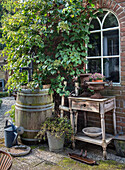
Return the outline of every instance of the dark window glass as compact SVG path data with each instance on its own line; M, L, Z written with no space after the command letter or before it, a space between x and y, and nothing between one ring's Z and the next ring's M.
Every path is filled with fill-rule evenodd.
M100 30L100 26L98 20L97 19L93 19L90 24L91 25L93 25L93 28L88 29L91 31L96 30Z
M112 31L107 31L103 32L103 54L104 56L119 55L119 30L110 30Z
M101 59L93 59L91 60L92 59L88 60L88 71L91 73L95 73L96 72L101 73Z
M103 66L104 70L104 74L106 78L106 80L108 80L114 82L119 82L119 58L105 58L104 61Z
M115 16L111 13L109 13L104 22L103 29L106 28L117 27L118 26L118 22Z
M103 13L97 13L97 17L100 19L101 23L104 17L107 12L108 11L103 11Z
M99 32L97 33L91 33L89 37L90 37L90 43L92 46L92 48L88 48L88 56L101 56L101 33Z

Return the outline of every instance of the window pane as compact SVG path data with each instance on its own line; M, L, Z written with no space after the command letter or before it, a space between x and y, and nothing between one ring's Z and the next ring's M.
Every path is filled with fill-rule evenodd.
M118 22L115 16L111 13L109 13L104 22L103 28L107 28L116 27L118 26Z
M101 40L101 33L100 32L98 33L91 33L89 37L90 37L90 43L92 46L92 48L88 48L88 56L101 56L101 42L100 44Z
M107 12L108 11L103 11L103 13L97 13L97 17L100 19L101 23L104 17Z
M91 73L95 73L96 72L101 73L101 59L93 59L91 60L92 59L88 60L88 69L90 72Z
M95 28L91 28L89 29L90 31L95 30L100 30L100 26L98 20L97 19L93 19L90 24L91 25L95 26L93 27Z
M110 30L112 31L107 31L103 32L103 55L106 56L119 55L119 30Z
M104 70L104 74L106 78L106 80L112 81L115 82L119 82L119 58L108 58L104 59L104 66L103 64Z

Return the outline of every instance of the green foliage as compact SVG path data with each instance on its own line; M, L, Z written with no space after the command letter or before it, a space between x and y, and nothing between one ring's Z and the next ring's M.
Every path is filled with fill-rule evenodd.
M1 39L1 43L6 44L6 46L3 51L4 54L8 56L8 63L6 66L9 71L10 77L8 81L8 90L19 90L21 86L28 83L27 75L27 71L19 72L19 68L27 66L33 61L34 63L33 78L33 82L29 86L34 89L38 87L42 90L42 85L47 83L51 83L51 89L54 90L61 95L64 94L63 89L62 83L64 80L73 79L74 76L78 75L83 72L83 63L87 61L85 61L86 52L87 48L85 47L89 42L88 33L89 35L89 17L94 18L93 12L95 9L93 4L91 0L86 0L86 3L83 3L83 0L43 0L30 0L26 1L8 0L4 0L2 4L4 15L2 18L2 29L3 35Z
M8 92L7 91L5 92L0 92L0 97L7 97L8 96Z
M63 117L63 118L55 116L56 117L47 118L43 124L42 122L41 128L37 135L37 139L38 138L42 139L42 137L45 141L46 137L45 139L46 135L47 130L48 131L52 134L51 135L57 136L55 137L59 138L63 135L65 134L65 136L67 139L71 139L71 136L73 133L72 127L69 119L66 118L68 117Z
M10 110L5 113L6 114L4 115L9 114L13 121L14 123L15 121L15 105L12 105L11 108L11 110Z
M1 98L0 101L0 107L1 109L2 102Z

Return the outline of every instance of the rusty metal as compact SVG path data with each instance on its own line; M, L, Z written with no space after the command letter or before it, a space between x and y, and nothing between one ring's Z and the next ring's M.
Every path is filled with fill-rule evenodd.
M75 160L79 161L83 163L85 163L89 165L97 165L99 164L95 161L87 157L87 151L85 151L85 155L83 156L82 157L83 153L83 151L82 149L80 154L72 153L70 153L68 154L70 158L74 159Z
M28 71L28 82L32 81L33 69L33 60L31 60L31 63L27 66L29 67L21 67L19 68L19 72L26 71ZM32 55L32 59L34 57L35 53L33 51Z

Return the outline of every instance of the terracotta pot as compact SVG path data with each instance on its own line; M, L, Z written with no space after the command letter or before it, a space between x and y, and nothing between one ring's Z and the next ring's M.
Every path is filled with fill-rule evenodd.
M88 88L92 90L94 90L94 95L89 96L92 98L99 99L103 98L103 97L100 93L100 91L104 89L105 86L104 86L106 82L85 82L88 84Z
M92 82L103 82L103 80L92 80Z

